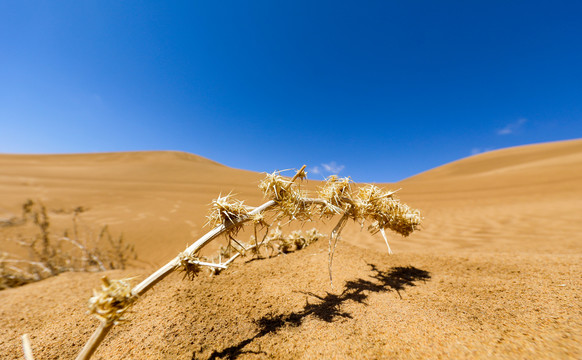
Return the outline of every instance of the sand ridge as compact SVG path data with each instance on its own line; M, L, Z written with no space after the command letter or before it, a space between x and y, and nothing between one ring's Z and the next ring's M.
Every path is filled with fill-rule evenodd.
M454 162L386 187L403 189L397 194L404 202L423 211L423 229L408 238L390 235L391 245L396 254L388 257L384 241L353 224L344 231L334 262L335 287L330 287L327 271L327 242L323 240L302 251L261 261L241 262L217 278L202 276L190 281L175 273L137 303L129 317L130 321L115 328L94 357L99 359L338 358L370 358L420 359L425 358L582 359L582 224L582 139L498 150ZM257 205L265 201L256 187L262 174L229 168L195 155L176 152L122 153L66 155L0 155L0 218L16 214L26 198L40 199L52 209L88 206L84 219L88 225L110 224L113 231L123 231L127 240L135 243L141 261L129 270L108 272L109 277L146 276L208 230L203 227L209 202L219 194L233 191L248 204ZM20 358L20 334L29 332L37 359L73 358L98 323L85 314L86 303L101 274L70 273L40 282L0 292L0 358Z

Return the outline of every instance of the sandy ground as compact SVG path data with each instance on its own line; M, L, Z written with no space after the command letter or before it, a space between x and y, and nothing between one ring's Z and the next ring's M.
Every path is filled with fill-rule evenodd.
M411 359L491 358L504 359L582 359L582 139L499 150L454 162L386 187L401 188L399 198L423 212L423 229L407 238L391 235L392 256L388 256L383 240L351 225L343 234L333 265L334 284L331 288L327 270L327 240L323 240L302 251L265 260L240 261L220 276L184 279L182 274L173 274L135 304L126 323L116 326L94 356L99 359L230 359L238 358ZM21 205L27 198L44 201L56 219L65 210L81 205L89 209L82 217L87 226L109 225L114 233L124 233L126 239L135 244L139 258L129 270L108 272L109 278L145 277L203 234L207 205L216 195L232 192L252 206L264 201L256 186L262 174L228 168L195 155L173 152L134 153L36 156L30 155L0 155L0 220L19 214ZM86 304L102 273L69 273L19 288L0 291L0 359L22 359L19 335L29 333L36 359L74 358L99 322L86 314ZM0 250L11 249L5 234L0 233Z

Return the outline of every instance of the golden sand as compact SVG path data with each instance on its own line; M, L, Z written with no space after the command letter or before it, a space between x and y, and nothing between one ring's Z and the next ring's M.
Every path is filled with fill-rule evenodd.
M126 314L127 321L114 328L95 355L95 359L335 358L368 358L423 359L427 358L582 359L582 139L506 149L470 157L382 188L402 189L397 195L405 203L422 211L422 229L405 238L389 233L393 254L389 256L383 239L350 222L343 231L333 262L334 288L329 284L327 242L318 241L305 250L258 261L238 261L217 277L199 276L191 281L176 273L157 285ZM110 279L137 277L140 281L209 230L203 227L212 201L220 194L233 193L246 204L255 206L265 202L257 186L264 175L230 168L197 156L173 151L73 155L0 155L0 219L17 215L27 198L43 201L56 225L67 220L66 211L81 205L89 210L83 214L84 225L97 228L108 223L111 233L124 233L125 239L135 245L139 258L129 270L105 272ZM0 292L0 359L21 358L20 336L28 332L36 359L74 358L99 322L85 313L92 290L100 287L102 273L66 273L51 279ZM0 241L2 251L17 250L3 237ZM328 235L335 222L330 220L319 229ZM320 184L310 181L306 188L315 191ZM209 254L219 249L219 242L208 248Z

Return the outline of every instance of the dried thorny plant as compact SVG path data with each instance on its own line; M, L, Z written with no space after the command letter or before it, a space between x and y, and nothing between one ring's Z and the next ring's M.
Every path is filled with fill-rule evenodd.
M132 304L136 298L132 295L131 290L130 279L114 280L109 280L106 276L101 279L103 283L100 290L94 290L94 294L89 301L89 313L94 315L103 321L108 322L117 323L123 320L122 316L125 312Z
M358 187L348 178L329 177L316 193L311 194L301 188L296 179L306 179L305 165L290 179L282 176L280 171L267 174L259 186L268 201L257 207L251 207L229 195L219 197L213 201L207 224L213 228L172 260L129 291L127 283L106 280L101 290L90 301L91 311L101 319L101 323L76 359L89 359L112 327L135 301L171 273L177 270L184 271L187 277L192 278L199 274L203 268L210 269L213 274L219 274L238 258L250 255L255 258L264 257L261 248L271 252L266 256L276 256L303 249L324 235L313 229L306 232L296 231L284 236L279 223L273 226L274 221L305 222L315 220L329 220L335 217L339 218L329 237L329 262L330 282L334 250L347 221L351 219L363 226L368 222L368 230L374 234L380 231L387 245L386 228L406 237L420 226L420 213L399 202L392 191L385 191L374 185ZM216 257L209 259L200 256L201 248L222 235L229 241ZM254 235L248 244L235 238L245 224L253 224ZM28 338L24 335L23 342L26 352L30 353ZM267 221L267 213L271 214L272 221Z
M23 204L21 217L12 222L11 228L28 232L28 235L19 235L11 240L18 244L27 253L27 257L20 257L12 254L4 253L0 254L0 289L14 287L37 281L69 271L104 271L110 269L124 269L128 261L135 257L133 246L125 243L122 235L113 238L107 226L102 227L97 236L80 225L80 215L87 210L82 207L77 207L72 210L72 230L65 229L61 232L54 231L48 211L43 203L36 201L28 200Z
M234 232L242 227L242 220L249 216L249 207L244 205L242 201L233 199L231 194L224 196L220 196L211 202L211 211L207 218L206 226L215 227L224 224L234 227L230 232Z

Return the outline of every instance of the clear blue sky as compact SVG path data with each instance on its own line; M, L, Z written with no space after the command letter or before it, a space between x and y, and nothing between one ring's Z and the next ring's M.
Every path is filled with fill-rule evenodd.
M359 181L393 182L477 152L517 145L582 137L582 2L576 1L285 1L48 1L0 0L0 153L65 153L146 150L178 150L198 154L233 167L265 172L308 164L315 179L335 171Z

